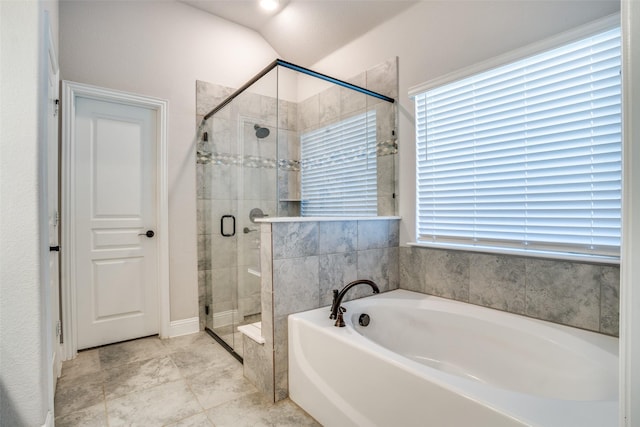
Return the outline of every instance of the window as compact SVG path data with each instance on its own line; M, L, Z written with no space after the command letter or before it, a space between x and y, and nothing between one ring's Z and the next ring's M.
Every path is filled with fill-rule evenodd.
M417 153L417 242L443 243L592 255L618 256L620 243L621 162L621 135L620 32L619 27L507 65L415 94Z
M301 135L301 191L302 195L301 216L375 216L377 212L377 193L376 112L373 110Z

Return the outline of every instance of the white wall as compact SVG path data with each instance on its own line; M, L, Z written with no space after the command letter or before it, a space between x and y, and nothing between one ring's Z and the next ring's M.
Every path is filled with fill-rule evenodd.
M401 244L415 240L415 146L413 102L406 96L410 87L551 36L595 19L617 12L621 6L617 0L553 1L528 0L510 1L486 1L482 0L462 1L441 0L421 2L311 66L314 70L345 79L358 73L393 56L399 56L400 112L399 135L399 213L402 217L401 226Z
M57 1L43 2L30 1L12 2L0 1L0 262L0 426L40 426L53 419L53 394L50 361L48 357L51 353L48 285L48 242L46 204L46 139L41 137L46 134L46 86L43 80L44 19L47 12L51 20L54 42L57 42Z
M60 7L60 66L63 79L162 98L169 100L168 136L169 154L169 222L171 313L171 321L198 316L195 149L195 83L196 79L238 88L277 57L276 52L256 33L183 4L171 1L62 1Z

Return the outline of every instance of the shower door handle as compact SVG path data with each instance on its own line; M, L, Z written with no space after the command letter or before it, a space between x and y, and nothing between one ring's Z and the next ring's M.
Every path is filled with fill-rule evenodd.
M220 224L220 232L222 236L227 237L231 237L235 235L236 231L236 221L235 216L231 215L224 215L221 217ZM224 228L225 220L226 218L230 218L232 221L232 231L230 234L226 234L225 231L225 226Z

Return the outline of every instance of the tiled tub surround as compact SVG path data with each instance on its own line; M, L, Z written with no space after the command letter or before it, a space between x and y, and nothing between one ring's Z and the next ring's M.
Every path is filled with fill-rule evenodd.
M245 376L264 393L276 401L288 396L287 315L330 305L333 289L339 289L355 278L370 278L380 285L382 292L399 288L443 297L612 335L618 335L618 296L619 268L615 266L590 264L417 247L398 247L399 219L377 219L342 221L316 221L311 218L273 218L261 226L262 304L262 335L265 339L264 346L244 337ZM372 292L365 286L352 289L346 299L368 296Z
M619 267L615 265L592 264L505 255L500 255L419 247L400 247L400 288L443 297L602 333L618 337L619 328Z
M278 401L288 396L288 356L287 315L294 313L330 305L332 300L332 290L341 288L349 282L358 278L371 279L379 285L381 292L399 288L398 256L399 218L378 218L360 220L320 221L290 218L288 223L278 219L261 224L262 310L262 335L265 339L264 346L244 336L244 374L264 394ZM372 291L367 287L355 287L347 294L345 300L368 296Z

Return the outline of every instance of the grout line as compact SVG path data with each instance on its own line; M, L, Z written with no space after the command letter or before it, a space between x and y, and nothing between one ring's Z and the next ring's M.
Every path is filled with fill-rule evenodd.
M107 405L106 394L105 397L103 401L104 405L105 420L107 425L107 427L109 427L110 424L109 419L108 409ZM103 388L104 390L104 387Z

